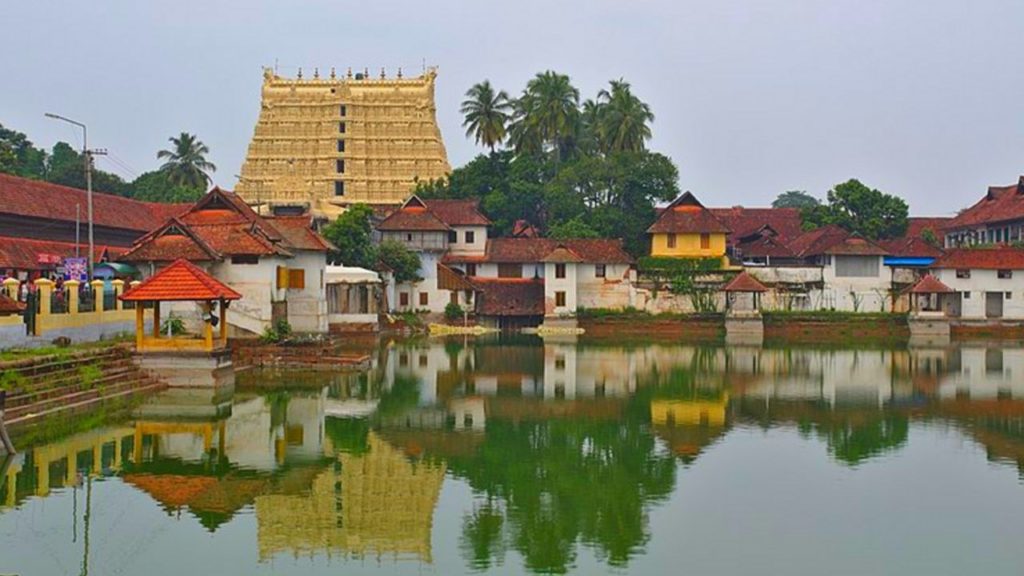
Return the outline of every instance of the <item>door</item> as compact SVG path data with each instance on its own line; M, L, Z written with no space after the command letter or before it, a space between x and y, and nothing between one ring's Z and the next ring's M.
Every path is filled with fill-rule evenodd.
M987 318L1001 318L1003 315L1003 292L986 292L986 296L985 309Z

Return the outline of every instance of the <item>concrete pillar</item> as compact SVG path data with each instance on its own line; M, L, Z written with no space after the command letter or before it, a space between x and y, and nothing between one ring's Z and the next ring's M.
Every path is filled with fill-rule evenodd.
M77 314L79 311L79 291L80 281L76 280L69 280L64 283L65 295L68 312L71 314Z
M220 301L220 337L222 346L227 346L227 301Z
M96 279L89 282L91 287L95 304L94 310L97 312L103 312L104 308L104 297L105 293L104 289L105 285L103 280Z
M15 278L7 278L3 280L3 287L7 294L11 299L18 300L18 294L20 286L20 282Z
M111 283L114 290L115 298L115 309L119 311L123 309L123 303L120 298L124 291L124 281L120 279L114 279Z
M153 304L153 319L152 334L154 338L160 338L160 325L161 321L160 314L160 302L156 300ZM140 301L138 304L139 305L143 304Z
M44 278L40 278L34 281L34 285L36 286L39 305L39 315L43 316L51 314L51 302L52 294L55 284L53 281Z
M142 302L136 302L136 351L141 352L143 348L143 343L145 334L144 317L144 308Z

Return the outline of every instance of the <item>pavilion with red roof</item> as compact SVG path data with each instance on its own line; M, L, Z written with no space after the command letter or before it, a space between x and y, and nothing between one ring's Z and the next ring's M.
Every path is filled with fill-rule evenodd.
M751 310L755 311L759 310L760 302L760 295L768 290L767 287L747 272L743 271L726 284L723 290L726 294L726 306L731 312L737 303L736 296L740 294L750 294Z
M214 278L199 267L184 259L178 259L119 297L122 301L135 303L136 309L136 347L138 352L195 351L210 352L227 346L227 309L230 301L241 299L241 294ZM164 336L160 332L160 302L197 301L203 309L203 338ZM147 336L144 324L144 310L146 302L153 305L153 323L151 336ZM219 324L219 335L216 342L213 337L213 327ZM219 306L219 320L214 315L214 309Z

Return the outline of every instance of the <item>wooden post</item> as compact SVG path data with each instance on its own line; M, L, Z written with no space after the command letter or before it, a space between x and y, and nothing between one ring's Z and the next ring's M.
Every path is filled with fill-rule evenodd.
M119 311L123 309L123 303L120 298L124 291L124 281L120 279L115 279L111 281L111 283L114 290L115 300L115 310Z
M153 301L153 320L152 333L154 338L160 338L160 301Z
M221 300L220 303L220 337L222 345L226 347L227 343L227 301Z
M89 283L91 287L94 301L94 312L104 312L105 285L103 280L96 279Z
M143 302L136 302L136 348L137 352L141 352L143 348L143 344L145 335L144 316L144 309Z
M73 280L67 280L64 284L65 296L65 300L67 304L67 312L71 314L78 314L79 310L79 294L80 281L71 279Z

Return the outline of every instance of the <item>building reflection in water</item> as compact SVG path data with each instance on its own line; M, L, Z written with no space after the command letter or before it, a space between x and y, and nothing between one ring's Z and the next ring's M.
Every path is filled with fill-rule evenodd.
M852 466L907 445L911 422L937 420L953 424L986 448L991 459L1024 467L1024 349L981 344L890 350L841 350L663 346L620 347L507 339L470 344L459 340L384 347L366 374L246 375L232 392L169 391L136 410L124 423L89 430L6 459L0 471L0 509L79 484L90 475L120 476L176 518L189 517L213 532L243 510L255 510L259 558L265 562L280 554L391 558L430 563L434 513L446 475L468 483L476 498L463 517L460 549L470 567L481 570L500 562L509 549L521 554L529 571L563 571L574 565L579 545L595 548L610 565L623 566L649 542L648 511L675 491L681 463L691 466L736 426L789 427L822 442L836 463Z

